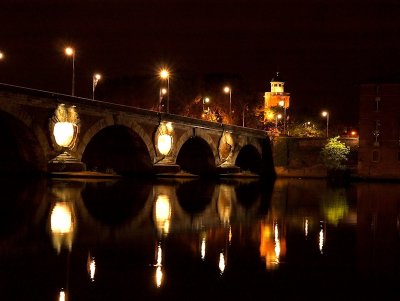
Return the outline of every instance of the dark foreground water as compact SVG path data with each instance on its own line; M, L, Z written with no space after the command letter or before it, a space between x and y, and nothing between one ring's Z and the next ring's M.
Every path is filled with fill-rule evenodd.
M156 181L122 180L44 180L19 181L3 178L0 183L1 192L0 215L0 300L258 300L398 300L400 289L400 189L398 184L354 183L345 187L331 187L323 180L279 179L272 183L253 180L230 180L210 181L161 179Z

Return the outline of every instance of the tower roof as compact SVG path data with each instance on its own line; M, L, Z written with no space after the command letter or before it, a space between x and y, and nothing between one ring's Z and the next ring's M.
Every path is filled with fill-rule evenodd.
M280 74L278 73L280 72L276 72L276 74L271 80L271 82L284 82L284 80Z

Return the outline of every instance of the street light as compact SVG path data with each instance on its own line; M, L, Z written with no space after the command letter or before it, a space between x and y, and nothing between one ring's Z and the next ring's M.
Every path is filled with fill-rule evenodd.
M101 78L101 75L97 73L93 75L93 79L92 94L92 98L94 101L94 92L98 82Z
M224 92L227 93L229 93L229 116L231 120L232 107L231 109L231 94L232 90L229 86L225 86L224 88Z
M328 111L324 111L321 113L323 117L326 117L326 122L327 120L326 127L326 136L328 139L329 133L329 113Z
M167 82L167 108L166 112L169 113L169 94L170 96L169 87L169 80L170 74L168 70L166 69L162 69L160 72L160 77L165 80L166 78Z
M282 118L282 114L277 114L275 120L275 127L276 131L278 127L278 119L281 119Z
M161 110L163 95L167 94L167 89L165 88L160 88L159 97L159 102L158 111L160 112Z
M75 51L72 47L68 47L64 49L67 56L71 56L72 58L72 96L74 96L75 84Z
M282 101L279 101L279 106L283 107L284 109L284 117L283 115L284 121L284 126L283 133L286 134L286 105L284 100L280 100Z
M202 117L203 117L207 116L205 114L206 110L205 109L205 104L208 104L210 102L210 98L208 97L204 97L206 98L203 98L202 104L203 106L203 110ZM207 115L209 112L209 107L207 107Z
M0 51L0 60L4 59L4 53Z

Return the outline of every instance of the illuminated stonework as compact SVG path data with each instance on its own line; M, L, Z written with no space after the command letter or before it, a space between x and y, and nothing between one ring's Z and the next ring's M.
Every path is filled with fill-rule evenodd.
M56 148L63 148L72 149L75 145L78 136L79 130L79 119L78 114L76 111L75 106L66 107L64 104L60 104L55 111L54 116L50 119L50 123L49 125L53 140Z
M233 155L234 147L234 141L230 132L224 132L219 142L219 148L218 146L219 155L222 165L233 165L232 159Z
M160 154L164 156L168 156L171 152L173 148L174 138L174 132L173 127L171 122L162 122L158 128L155 137L157 149Z

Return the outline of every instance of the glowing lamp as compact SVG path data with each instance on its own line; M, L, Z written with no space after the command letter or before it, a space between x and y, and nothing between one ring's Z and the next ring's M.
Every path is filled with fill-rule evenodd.
M158 137L158 141L157 146L159 151L162 155L166 155L170 152L172 145L172 138L170 135L166 134L163 134Z
M62 147L69 147L73 141L74 137L74 127L73 123L67 122L57 122L56 124L55 122L53 133L57 144Z

